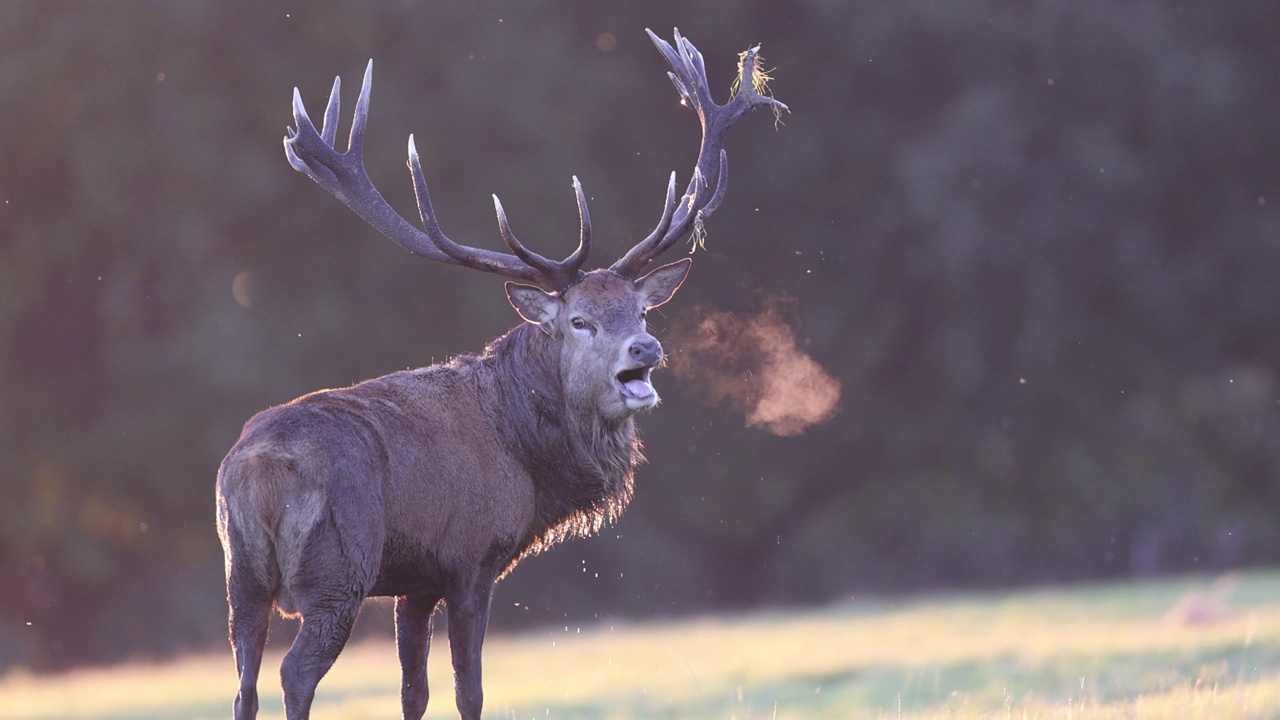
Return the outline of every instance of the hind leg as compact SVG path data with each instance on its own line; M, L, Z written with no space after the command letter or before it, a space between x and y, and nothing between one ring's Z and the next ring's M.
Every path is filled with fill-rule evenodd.
M396 598L395 611L397 648L402 669L402 686L401 693L403 718L407 720L420 720L425 712L429 697L426 669L433 625L433 613L441 598L430 596L404 596Z
M233 605L229 615L230 636L240 684L234 707L234 717L238 720L254 720L258 709L258 699L256 685L267 635L272 607L271 599L266 597L247 602L242 600Z
M318 683L332 666L347 641L364 597L358 595L320 607L308 608L302 612L302 624L292 645L281 664L281 676L287 720L304 720L308 717Z
M257 682L273 606L274 582L254 567L252 553L245 551L246 547L236 528L230 527L226 534L229 558L241 558L240 562L228 563L227 594L229 609L229 635L239 679L239 689L234 706L234 717L238 720L252 720L256 717L258 706Z
M367 527L363 533L338 529L358 527L355 520L336 518L313 527L296 562L289 564L295 570L285 581L287 587L284 593L295 602L302 622L292 645L281 665L281 676L287 720L301 720L308 717L318 684L334 663L347 641L362 604L373 584L376 568L372 563L381 554L381 538Z

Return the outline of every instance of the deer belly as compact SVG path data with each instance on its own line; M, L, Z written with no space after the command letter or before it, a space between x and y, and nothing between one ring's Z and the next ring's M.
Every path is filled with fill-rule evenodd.
M439 562L433 553L423 549L416 543L406 538L393 536L387 538L382 555L378 575L370 594L372 596L443 595L443 580Z

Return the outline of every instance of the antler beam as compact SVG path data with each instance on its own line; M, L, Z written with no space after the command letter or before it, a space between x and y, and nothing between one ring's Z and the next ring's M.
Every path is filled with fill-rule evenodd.
M433 210L413 137L408 140L408 164L411 172L424 232L415 228L393 209L372 183L365 169L362 154L364 135L368 115L373 63L371 59L365 72L354 115L347 152L338 152L335 147L339 110L340 78L336 78L325 110L322 128L318 133L307 113L298 90L294 88L293 109L296 128L289 128L283 144L291 167L310 177L386 236L410 252L438 262L454 264L536 284L551 290L563 290L579 278L590 246L590 221L584 194L576 177L573 182L581 220L581 234L578 248L563 261L553 261L529 250L519 242L511 231L500 202L494 197L500 233L514 255L460 245L451 240L441 231Z

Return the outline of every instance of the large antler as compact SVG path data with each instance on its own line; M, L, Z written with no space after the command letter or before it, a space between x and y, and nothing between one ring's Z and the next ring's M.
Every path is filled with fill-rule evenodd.
M668 185L662 218L653 232L609 268L625 277L636 278L645 270L646 266L692 229L697 231L705 219L718 207L724 196L727 178L727 156L723 148L729 128L747 111L758 105L770 105L777 114L789 110L786 105L764 94L768 76L760 67L759 45L740 54L738 73L733 96L725 105L718 105L712 99L702 55L691 42L674 30L675 48L646 28L647 34L672 68L668 75L680 94L682 103L697 112L703 132L697 163L685 194L677 203L675 198L676 176L673 171Z
M335 147L339 108L340 77L335 79L319 134L308 116L298 90L294 88L293 107L296 129L290 127L283 142L291 167L309 176L386 236L412 253L440 262L459 265L533 283L550 290L561 291L579 279L590 245L590 220L583 192L576 176L573 181L581 222L580 244L564 261L553 261L527 249L512 233L501 204L495 194L494 201L501 236L515 255L459 245L443 234L436 219L412 135L408 139L408 160L424 232L416 229L393 209L374 186L364 167L362 151L368 112L373 62L369 60L354 114L347 151L340 154Z

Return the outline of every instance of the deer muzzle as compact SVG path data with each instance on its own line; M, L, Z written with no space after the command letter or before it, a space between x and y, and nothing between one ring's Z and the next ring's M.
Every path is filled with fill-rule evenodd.
M651 371L663 362L663 349L656 338L646 333L633 337L627 345L627 367L616 375L617 386L629 410L639 410L654 406L660 399L651 382Z

